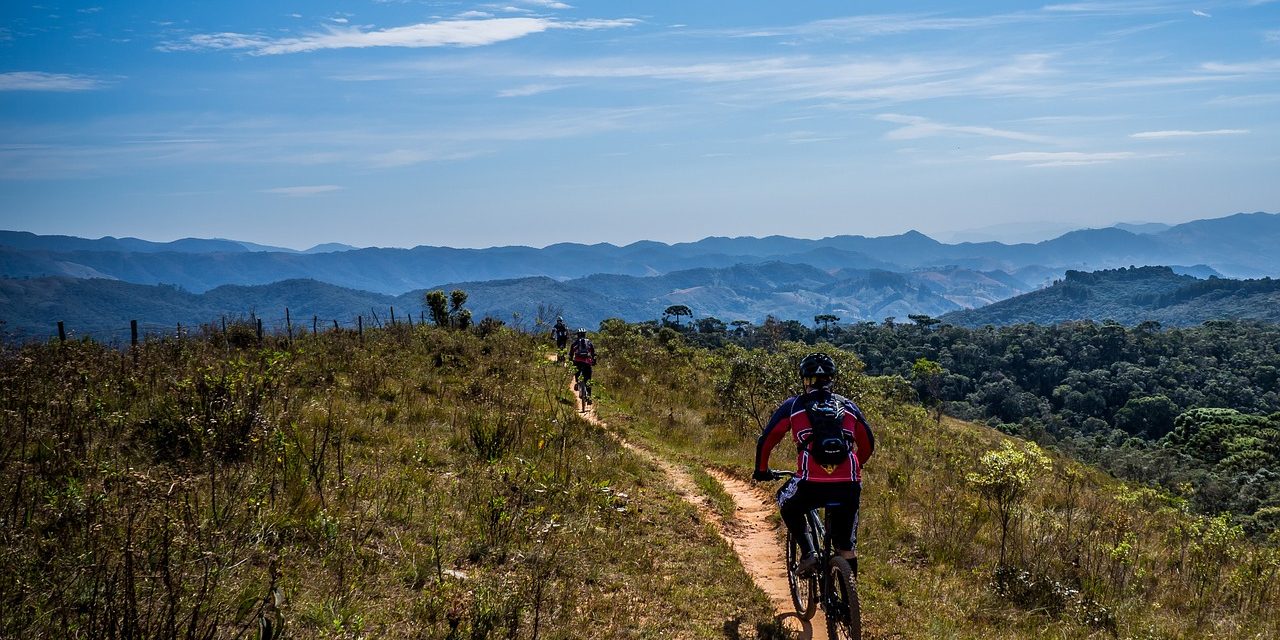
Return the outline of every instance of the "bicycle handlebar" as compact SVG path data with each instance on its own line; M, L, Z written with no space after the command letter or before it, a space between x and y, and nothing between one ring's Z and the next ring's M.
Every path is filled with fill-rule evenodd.
M773 475L774 479L778 479L792 477L796 477L796 472L794 471L787 470L769 469L769 473Z

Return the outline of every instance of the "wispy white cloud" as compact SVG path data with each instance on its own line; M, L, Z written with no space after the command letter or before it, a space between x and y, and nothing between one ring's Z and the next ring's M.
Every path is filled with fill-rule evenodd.
M164 51L220 50L231 49L246 50L253 55L274 55L332 49L385 47L421 48L426 47L478 47L516 39L554 29L595 30L630 27L640 22L635 19L560 21L548 18L516 17L466 20L446 20L370 31L359 27L329 27L325 32L293 37L277 38L248 34L232 33L200 34L189 37L186 41L162 43L157 49Z
M1106 35L1115 38L1121 38L1179 23L1181 20L1174 19L1170 19L1113 30L1105 33Z
M504 90L498 92L497 96L502 98L521 97L531 96L556 90L564 87L564 85L542 84L529 84L522 86Z
M1054 13L1104 15L1145 15L1165 13L1180 13L1186 10L1185 4L1157 0L1153 1L1144 1L1140 0L1128 2L1082 2L1053 4L1044 6L1042 11Z
M1204 11L1196 9L1191 11L1192 14L1200 17L1207 18L1211 18L1212 15Z
M1250 131L1246 129L1220 129L1216 130L1204 130L1200 131L1184 130L1176 130L1154 131L1142 132L1131 134L1130 137L1140 139L1153 139L1208 136L1237 135L1247 134Z
M1262 93L1258 94L1226 95L1220 95L1208 101L1208 104L1215 105L1250 106L1273 104L1280 104L1280 93Z
M91 76L37 72L9 72L0 74L0 91L39 91L62 92L85 91L101 89L109 85L105 80Z
M937 122L923 117L895 114L879 114L876 119L882 121L906 125L885 134L885 139L896 140L904 140L917 139L942 135L963 135L989 137L1039 143L1052 142L1048 137L1014 131L1003 130L985 126L955 125Z
M556 0L522 0L522 3L527 5L559 10L570 9L572 6Z
M1234 74L1260 74L1280 72L1280 59L1271 59L1246 62L1228 63L1209 62L1199 65L1202 70L1215 73Z
M1280 28L1275 30L1269 30L1264 32L1263 37L1265 42L1271 43L1280 42Z
M507 145L593 135L603 132L652 128L665 111L630 108L626 109L576 109L495 123L478 117L434 125L400 126L326 120L302 122L292 119L230 119L193 124L185 118L166 119L144 118L85 122L82 126L0 128L0 164L0 180L42 180L108 176L160 166L284 166L301 167L330 166L366 169L389 169L434 162L452 162L500 152Z
M953 31L992 28L1013 24L1040 20L1035 15L1027 13L1015 13L968 17L947 17L929 14L878 14L851 16L813 21L797 25L729 31L729 35L740 37L767 37L790 36L824 37L867 37L896 35L924 31Z
M1079 166L1109 163L1118 161L1142 158L1159 157L1152 154L1140 154L1132 152L1016 152L989 156L989 160L1023 163L1030 167L1052 167Z
M306 186L299 186L281 187L265 189L258 191L264 193L280 195L291 197L308 197L341 190L345 188L337 185L310 185Z
M227 32L210 34L196 34L183 41L164 42L157 46L157 50L166 52L209 50L229 50L252 49L267 46L272 41L266 37Z

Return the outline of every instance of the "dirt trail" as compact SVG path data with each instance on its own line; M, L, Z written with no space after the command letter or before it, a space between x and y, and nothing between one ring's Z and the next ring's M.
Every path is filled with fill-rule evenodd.
M825 620L820 612L810 621L803 621L796 616L791 602L783 548L771 519L777 508L768 495L750 484L710 467L705 471L719 482L735 504L734 518L726 523L716 512L707 497L702 494L692 476L682 467L637 444L630 442L611 430L596 414L594 406L588 405L581 415L587 420L604 428L626 448L661 470L676 493L697 509L702 519L712 524L718 533L735 552L744 568L759 588L768 596L779 619L790 629L799 631L802 639L826 637Z

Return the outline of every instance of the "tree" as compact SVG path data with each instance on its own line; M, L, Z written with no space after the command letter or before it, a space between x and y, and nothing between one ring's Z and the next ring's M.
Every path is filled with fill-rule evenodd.
M468 297L465 291L458 289L454 289L450 294L451 307L450 314L451 325L456 328L463 329L470 328L472 317L471 311L462 308L466 302Z
M916 360L912 367L912 376L927 394L925 399L927 404L933 407L935 423L940 425L942 410L942 402L941 391L942 381L946 373L945 369L937 362L921 357Z
M724 322L713 316L710 316L696 321L695 324L699 333L708 334L722 334L727 332L727 326Z
M1115 414L1115 426L1130 434L1143 436L1148 439L1154 440L1162 437L1173 429L1175 419L1179 412L1177 407L1170 399L1163 395L1132 398Z
M449 327L465 329L470 327L472 319L471 311L463 308L468 296L464 290L454 289L447 298L443 290L433 290L424 294L424 303L427 307L434 323L440 327Z
M689 307L685 305L671 305L664 310L663 315L664 323L668 316L674 316L676 325L680 325L680 316L687 316L692 317L693 313Z
M980 457L978 471L968 474L966 478L988 502L996 512L1001 530L1000 565L1005 566L1007 542L1011 522L1020 508L1020 504L1028 489L1039 475L1053 469L1050 460L1036 444L1028 442L1025 449L1018 449L1012 442L1004 441L1000 450L989 451Z
M933 318L925 314L909 314L908 318L917 324L921 328L926 330L933 326L942 322L941 320Z
M427 307L433 322L440 327L448 327L450 323L449 319L448 300L445 294L442 290L433 290L424 294L424 303Z
M825 334L831 324L839 322L840 318L832 314L819 314L814 317L815 327L817 329Z

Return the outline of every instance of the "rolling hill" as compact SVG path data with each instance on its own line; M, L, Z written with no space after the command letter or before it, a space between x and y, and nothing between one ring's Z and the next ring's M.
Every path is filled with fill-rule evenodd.
M1189 275L1180 275L1167 267L1139 267L1091 272L1068 271L1065 278L1044 289L1021 295L983 307L952 312L941 316L944 321L963 326L1002 325L1021 323L1053 324L1071 320L1112 320L1131 325L1150 320L1173 326L1195 325L1209 320L1244 319L1280 322L1280 281L1271 279L1239 280L1216 278L1201 280Z
M996 242L944 244L915 231L886 237L842 235L813 240L782 237L710 237L694 242L670 244L646 241L626 245L561 243L541 248L516 246L473 249L421 246L410 249L374 248L316 253L250 250L246 243L221 240L182 240L171 243L148 243L134 239L105 238L97 240L0 232L0 277L29 277L52 275L111 278L142 284L174 284L198 293L226 284L264 284L305 277L341 286L395 295L445 282L464 282L546 276L560 281L602 273L643 277L697 268L717 268L773 262L807 264L832 272L843 268L900 271L956 266L976 271L1013 273L1029 269L1058 275L1068 269L1089 270L1137 265L1203 264L1229 277L1280 276L1280 254L1270 250L1280 236L1280 214L1252 213L1191 222L1153 233L1135 233L1119 228L1077 230L1045 242L1008 245Z
M289 308L295 323L307 324L313 316L350 326L360 314L368 321L386 321L391 306L403 314L420 312L423 293L430 289L463 289L469 293L468 306L476 317L491 316L508 322L531 323L542 308L544 315L563 313L571 324L593 327L606 318L619 317L632 322L656 318L672 303L690 306L698 317L715 316L727 321L742 319L760 322L767 316L808 321L816 314L831 313L847 322L921 313L934 315L1003 299L1030 289L1010 276L951 268L900 273L871 269L846 269L830 273L812 266L772 262L720 268L698 268L645 277L603 274L562 281L543 276L499 280L450 282L393 296L331 285L304 278L262 285L224 285L199 294L170 285L141 285L111 280L52 277L28 279L0 279L0 315L11 338L22 339L51 335L57 320L64 320L76 335L125 332L130 319L138 319L149 328L168 331L180 323L186 326L257 312L269 330L283 331L285 307Z

